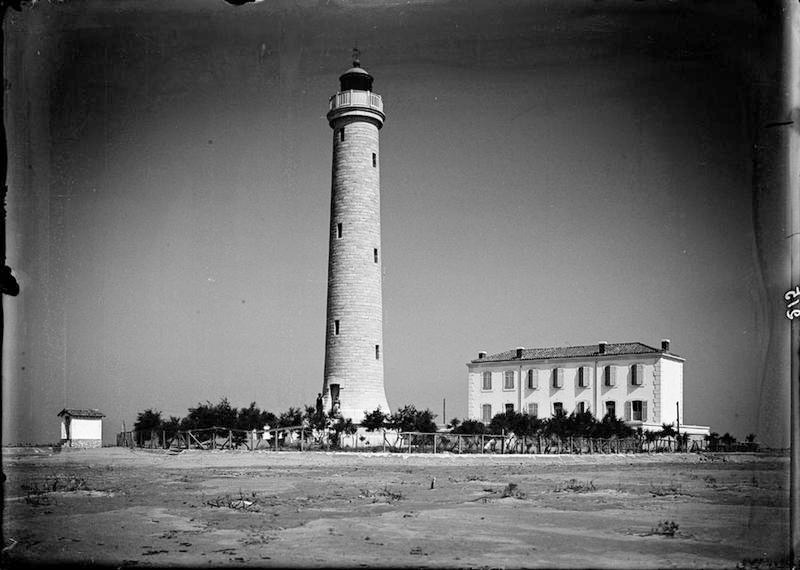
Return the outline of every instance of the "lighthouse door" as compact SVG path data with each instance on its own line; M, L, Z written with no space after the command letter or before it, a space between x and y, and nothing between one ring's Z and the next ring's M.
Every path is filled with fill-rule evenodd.
M340 384L336 383L332 383L329 387L330 391L330 400L332 410L339 402Z

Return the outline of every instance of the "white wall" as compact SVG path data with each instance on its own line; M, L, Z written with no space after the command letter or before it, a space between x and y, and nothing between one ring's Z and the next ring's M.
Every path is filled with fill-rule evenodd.
M70 438L74 440L85 439L102 439L102 418L76 418L72 417L70 425ZM66 426L62 417L61 430L61 439L67 439Z
M676 402L679 402L680 416L681 423L688 423L683 414L683 364L674 360L663 358L660 363L661 373L661 400L663 404L662 416L660 422L664 423L676 425L677 417Z
M506 404L513 404L516 411L526 411L530 403L538 404L538 417L546 418L552 415L554 402L562 402L566 414L575 411L579 402L585 402L587 409L600 419L605 415L606 401L615 401L616 416L625 420L626 403L635 400L646 401L644 422L656 423L675 422L675 401L680 401L682 406L682 376L683 362L665 358L659 355L625 355L627 356L561 360L553 359L537 361L468 363L468 418L482 420L482 404L492 405L492 415L503 412ZM563 388L554 388L552 384L552 372L555 367L563 370ZM538 388L527 389L527 372L530 368L538 371ZM615 372L615 386L605 386L603 371L606 366L611 366ZM503 389L505 370L514 370L514 390ZM637 364L643 366L641 384L633 385L631 367ZM492 372L492 390L482 390L482 375L484 371ZM578 368L586 367L586 387L578 387Z

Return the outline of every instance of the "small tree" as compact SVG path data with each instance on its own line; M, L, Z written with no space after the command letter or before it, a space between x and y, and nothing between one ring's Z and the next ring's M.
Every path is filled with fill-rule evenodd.
M245 430L261 429L265 423L262 423L262 411L257 407L255 402L251 402L249 407L239 409L235 425L236 429Z
M304 425L306 425L313 430L322 431L328 428L331 422L331 418L322 410L318 411L315 406L306 405L305 409L304 418Z
M388 427L403 432L413 432L432 433L437 431L436 423L432 420L437 416L428 409L421 411L417 410L414 405L407 405L391 415L388 421Z
M730 434L731 433L726 432L719 440L722 445L724 450L729 451L733 448L737 441L735 437Z
M515 423L517 411L506 411L497 414L493 417L488 427L489 433L498 434L505 432L513 431L513 427Z
M218 404L211 404L209 400L204 404L198 403L197 407L193 408L189 408L189 412L187 416L181 420L181 429L202 429L214 427L232 428L236 423L238 414L236 409L231 406L227 398L223 396Z
M169 433L175 433L179 428L181 420L178 416L171 416L168 420L162 422L161 429L162 429Z
M463 421L452 430L453 435L454 434L473 435L486 433L486 428L484 424L477 420L468 419Z
M458 429L457 428L461 422L461 420L455 417L451 419L451 421L446 426L452 430Z
M301 426L303 422L303 413L300 408L290 407L287 411L280 414L277 421L278 427L292 427Z
M162 425L161 412L153 409L148 409L139 413L133 427L135 431L143 431L160 430Z
M331 426L331 445L334 447L340 447L342 434L352 435L356 433L358 428L356 424L354 424L350 418L339 417Z
M543 434L550 437L554 437L563 438L568 436L570 432L570 422L566 413L562 410L558 410L552 417L545 420L542 429Z
M367 431L372 432L383 428L386 424L389 415L381 410L380 406L371 412L365 411L363 420L361 422L361 426L365 428Z
M669 437L675 437L677 433L672 423L669 424L663 423L659 435L664 438Z

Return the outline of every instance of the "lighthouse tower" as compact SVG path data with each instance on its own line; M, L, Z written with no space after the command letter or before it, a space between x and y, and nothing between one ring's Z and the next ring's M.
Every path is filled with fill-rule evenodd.
M326 349L323 390L323 400L326 411L338 409L342 416L360 423L364 414L379 407L386 412L390 412L384 389L384 355L382 333L382 258L380 224L380 168L379 133L385 118L381 96L372 92L373 77L361 66L355 49L353 66L340 76L340 90L330 98L330 109L326 116L333 131L332 177L327 309Z

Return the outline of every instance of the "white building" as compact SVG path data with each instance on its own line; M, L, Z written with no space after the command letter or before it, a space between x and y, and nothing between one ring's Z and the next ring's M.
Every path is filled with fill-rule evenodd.
M488 423L494 415L510 410L519 411L544 418L550 417L559 409L567 413L589 411L598 419L609 413L623 419L632 426L650 430L660 429L662 424L680 425L681 432L700 436L708 433L708 427L684 425L683 406L683 373L684 359L669 351L669 340L663 340L660 350L641 343L599 343L595 345L528 349L519 348L492 355L480 351L478 358L468 363L468 418Z
M58 415L61 419L61 446L87 448L102 447L102 418L106 416L96 409L63 409Z

